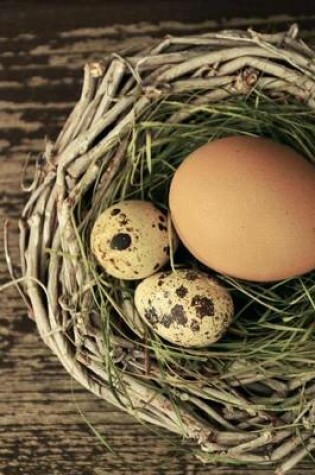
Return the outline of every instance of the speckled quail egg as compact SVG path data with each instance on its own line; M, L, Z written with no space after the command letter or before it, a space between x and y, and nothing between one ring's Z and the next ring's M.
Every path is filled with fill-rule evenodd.
M202 272L184 269L173 272L163 272L157 273L143 280L137 287L135 293L135 306L141 318L159 335L170 342L185 347L203 347L215 342L221 338L231 322L234 310L232 297L226 289L215 279Z
M168 262L170 253L169 233L172 235L173 249L177 246L177 239L171 228L168 233L168 217L150 202L138 200L128 200L117 203L105 210L96 220L91 233L91 249L98 261L107 273L117 278L129 280L145 278L155 272Z

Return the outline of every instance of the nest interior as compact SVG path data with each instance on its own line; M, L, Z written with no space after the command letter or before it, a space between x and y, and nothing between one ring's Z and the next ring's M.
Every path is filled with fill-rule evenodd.
M20 244L23 285L19 289L38 327L41 337L57 356L69 373L93 393L144 421L178 434L189 443L190 450L205 462L244 463L276 465L278 474L286 473L315 447L314 428L314 344L315 273L271 285L257 285L218 275L236 299L237 311L233 325L223 340L204 350L184 350L168 344L149 332L135 312L133 304L133 284L115 280L100 271L89 251L89 232L98 213L114 202L131 197L148 199L163 207L167 207L166 199L169 182L176 167L190 151L212 138L237 133L269 136L288 143L314 162L315 54L298 36L298 28L294 24L286 33L263 34L252 31L224 31L189 37L166 37L155 46L131 52L117 54L85 65L82 94L55 143L48 143L36 169L30 196L20 221ZM199 266L190 256L183 253L179 258L189 265ZM176 266L176 256L172 256L171 266Z

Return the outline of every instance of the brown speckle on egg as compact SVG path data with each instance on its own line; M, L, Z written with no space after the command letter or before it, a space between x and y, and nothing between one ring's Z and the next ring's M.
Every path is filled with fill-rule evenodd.
M117 233L119 234L114 235L110 243L111 249L120 250L124 250L128 248L131 244L132 240L130 235L126 233Z
M113 266L116 270L120 270L119 269L118 265L117 260L116 260L112 258L110 258L109 261Z
M170 314L173 321L180 325L185 325L187 322L188 321L183 305L177 304L171 309L171 310Z
M158 229L161 231L167 231L167 227L164 225L160 223L158 225Z
M175 290L177 296L181 298L185 297L188 292L188 289L182 285L176 289L176 292Z
M161 319L161 325L162 325L166 328L170 328L170 327L172 323L172 319L170 315L168 314L164 314Z
M170 246L168 245L164 247L163 250L166 254L168 257L170 254Z
M192 299L191 301L191 305L195 308L197 317L202 318L206 316L213 316L214 314L214 307L213 302L211 299L207 297L203 297L199 295L195 295Z
M116 208L112 209L112 210L110 214L112 215L110 216L115 216L119 214L121 210L119 208Z
M196 320L192 320L191 325L190 323L190 327L193 332L197 332L200 331L200 325Z
M158 315L154 307L149 307L151 308L146 309L145 313L145 317L148 321L152 325L154 326L158 321Z
M120 217L119 224L122 226L126 226L128 223L129 222L126 216L126 215L121 214Z

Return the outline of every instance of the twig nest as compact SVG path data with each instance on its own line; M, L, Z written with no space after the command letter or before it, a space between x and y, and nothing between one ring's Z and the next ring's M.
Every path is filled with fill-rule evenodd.
M186 347L203 347L215 342L221 338L231 322L233 314L233 302L230 294L218 281L204 273L185 269L174 272L164 272L158 273L146 279L138 285L135 294L135 305L140 315L151 328L162 337L171 342Z
M35 321L41 336L70 374L90 391L145 423L151 423L180 435L179 445L185 440L200 459L208 463L254 464L268 467L278 464L277 473L285 474L314 449L312 399L314 395L314 325L315 273L269 286L229 280L239 298L238 329L248 331L248 318L253 314L250 331L244 341L243 331L231 333L224 341L224 351L208 348L208 358L198 350L172 351L165 341L165 351L158 353L144 336L146 323L176 345L206 346L222 336L232 318L233 306L231 298L218 282L203 274L181 271L148 277L136 289L136 303L142 319L131 303L135 286L133 281L115 282L108 274L99 279L86 263L90 242L86 242L86 231L92 229L100 201L112 203L117 190L125 190L127 196L138 196L140 187L145 196L166 200L170 182L187 153L213 138L224 137L229 130L242 135L265 135L290 144L314 163L315 53L299 38L294 39L298 29L292 27L289 31L270 34L239 30L203 33L182 37L167 36L153 46L138 43L122 55L113 53L99 63L85 65L82 94L54 144L48 144L36 170L30 196L19 223L22 279L16 279L6 244L6 256L10 272ZM93 252L107 271L116 276L129 279L144 278L167 261L169 241L161 213L149 204L134 206L120 203L100 217L91 237ZM227 201L226 195L219 203L218 221L206 213L205 222L215 226L226 220L223 209ZM189 218L189 237L196 232L190 200L184 211ZM291 201L297 193L310 206L304 185L292 187ZM175 261L183 267L191 262L190 256L184 252L177 255ZM224 173L220 178L223 191L231 191ZM221 245L232 260L235 248ZM256 188L244 207L257 201ZM214 175L210 173L211 187L208 182L205 191L212 189ZM111 331L104 332L104 317ZM231 366L231 360L239 361L238 367ZM236 235L229 222L230 235ZM305 251L302 244L296 256ZM292 227L297 223L292 214ZM304 237L303 227L298 232Z
M135 200L128 200L114 205L105 210L97 219L93 227L91 235L91 249L100 264L107 273L117 278L129 280L145 278L158 270L168 262L170 254L170 239L173 239L173 249L177 244L177 240L171 229L169 231L169 221L166 215L150 202Z

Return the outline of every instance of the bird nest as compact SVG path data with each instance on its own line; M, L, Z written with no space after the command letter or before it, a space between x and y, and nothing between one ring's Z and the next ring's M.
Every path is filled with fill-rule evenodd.
M292 146L313 161L315 153L314 137L315 73L314 52L299 38L297 26L293 25L286 33L263 34L252 31L223 31L188 37L167 36L153 47L140 49L133 55L114 54L85 66L82 93L55 143L48 143L37 167L29 198L20 221L20 242L22 277L17 284L42 337L69 373L91 392L145 422L179 435L171 441L185 447L206 463L276 465L278 474L284 474L315 448L314 427L315 357L314 323L315 273L271 284L254 284L216 274L233 295L236 311L233 323L222 340L204 349L184 349L165 342L147 328L134 309L133 300L134 283L112 278L100 270L89 248L90 232L98 214L108 206L122 199L137 198L148 199L166 210L168 186L175 169L189 152L215 137L237 134L260 135L275 138ZM176 267L181 258L186 265L199 266L192 256L172 254L170 268Z

